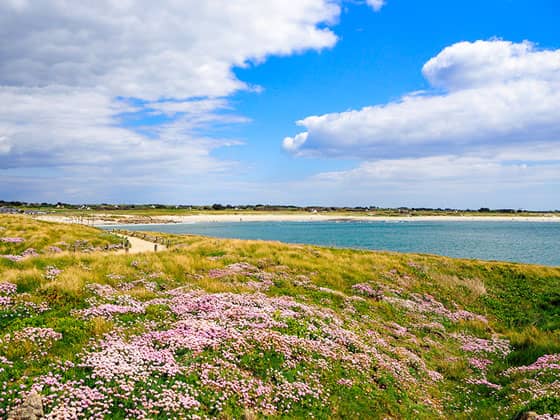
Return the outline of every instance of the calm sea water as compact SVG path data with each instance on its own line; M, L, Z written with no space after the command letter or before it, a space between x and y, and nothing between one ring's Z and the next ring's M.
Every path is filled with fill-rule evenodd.
M193 234L229 238L273 240L291 243L300 243L353 248L436 254L454 257L533 263L547 265L560 266L560 223L533 222L481 221L450 222L440 221L372 222L345 221L340 222L252 222L177 224L149 225L122 225L118 227L139 231L155 231L179 234Z

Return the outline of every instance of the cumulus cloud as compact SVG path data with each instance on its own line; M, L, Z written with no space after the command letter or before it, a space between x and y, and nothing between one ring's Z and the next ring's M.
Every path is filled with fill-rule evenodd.
M118 166L121 173L126 168L130 175L160 167L159 171L168 175L172 172L184 175L201 171L222 171L230 167L232 163L222 162L210 157L210 151L221 146L234 144L230 141L191 136L192 122L190 117L187 121L179 118L152 128L151 137L120 126L117 115L136 109L121 101L114 101L104 95L85 90L65 87L50 87L46 88L0 88L0 101L1 129L4 134L2 143L8 144L8 152L0 155L0 167L5 169L42 167L61 168L91 167L97 173L104 168L110 172L112 166Z
M556 83L560 82L560 50L538 50L534 44L527 41L516 43L500 40L488 41L460 42L446 48L426 63L421 71L433 87L440 87L451 91L524 80L536 80Z
M519 44L497 40L492 41L462 42L448 47L425 64L423 73L435 89L431 91L408 95L395 102L367 107L360 110L307 117L297 123L307 130L295 136L284 139L284 147L293 153L307 155L348 156L371 160L392 158L415 157L463 153L495 146L515 144L529 146L535 143L560 143L560 122L557 117L560 101L560 50L540 50L527 41Z
M339 5L329 0L303 0L296 2L277 0L252 1L248 0L203 2L191 0L178 2L170 0L156 2L144 0L113 1L109 0L76 2L68 0L54 0L38 2L22 0L0 2L0 85L38 87L55 84L84 87L102 87L115 96L124 96L148 99L206 96L223 96L247 87L231 73L232 66L244 66L251 62L260 62L271 54L285 55L308 49L320 49L333 46L337 39L333 31L318 25L333 23L339 15Z
M1 192L5 198L23 190L35 194L37 189L20 187L31 180L29 172L66 182L71 179L85 180L109 187L123 182L133 188L135 180L141 180L144 190L149 190L146 182L161 187L163 182L189 183L199 174L218 175L239 167L235 162L219 159L212 154L217 148L237 145L242 142L216 135L217 128L248 121L231 108L226 97L240 90L259 90L237 78L232 69L260 63L271 55L289 55L311 49L317 50L332 47L338 39L328 26L336 22L340 13L339 2L331 0L303 0L296 2L277 0L248 1L193 1L102 0L77 2L66 0L31 1L25 0L7 0L0 3L0 166L4 172ZM77 180L71 190L84 193Z

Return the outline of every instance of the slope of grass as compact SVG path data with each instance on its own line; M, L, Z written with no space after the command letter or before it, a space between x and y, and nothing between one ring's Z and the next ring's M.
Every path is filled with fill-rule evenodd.
M0 262L0 385L4 394L0 402L0 417L22 404L30 393L40 393L47 414L92 418L187 418L208 417L233 418L510 418L529 410L551 415L560 414L560 268L451 259L446 257L335 249L268 242L213 239L201 237L165 235L172 245L168 252L130 255L95 252L46 254L14 262ZM2 236L23 237L44 247L63 238L85 238L92 243L113 240L100 231L76 226L45 224L21 218L1 219ZM44 230L53 229L36 239L29 233Z
M119 243L120 239L115 236L97 229L74 225L63 225L55 223L34 220L24 216L6 215L0 215L0 255L18 255L30 248L39 253L52 253L75 250L80 251L92 251L98 248L102 248Z

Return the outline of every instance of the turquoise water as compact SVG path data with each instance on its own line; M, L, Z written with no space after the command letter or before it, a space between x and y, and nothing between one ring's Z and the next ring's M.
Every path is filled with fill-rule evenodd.
M187 224L137 225L122 225L118 227L139 231L155 231L180 234L193 234L229 238L273 240L291 243L300 243L353 248L436 254L454 257L533 263L547 265L560 266L560 223L533 222L479 221L452 222L448 221L374 222L345 221L340 222L328 222L222 222Z

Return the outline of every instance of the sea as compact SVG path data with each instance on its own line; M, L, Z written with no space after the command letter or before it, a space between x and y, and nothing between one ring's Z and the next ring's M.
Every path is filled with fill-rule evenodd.
M290 221L185 223L167 224L130 225L104 226L105 229L119 228L137 231L151 231L178 234L192 234L213 237L280 241L288 243L311 244L325 246L441 255L460 258L517 262L554 266L560 266L560 223L549 222L496 221L394 221L326 221L296 222Z

